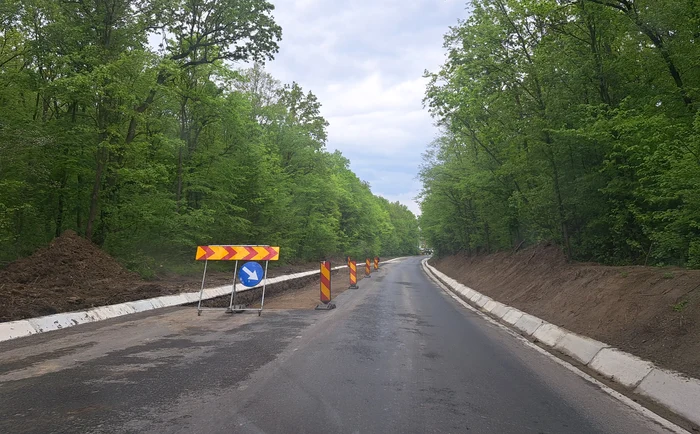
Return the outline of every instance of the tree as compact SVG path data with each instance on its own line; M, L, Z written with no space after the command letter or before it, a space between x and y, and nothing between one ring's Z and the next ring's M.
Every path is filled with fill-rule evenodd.
M697 167L696 88L697 47L693 43L692 24L680 16L698 16L694 2L663 2L596 0L530 2L519 0L474 0L472 17L449 30L444 41L449 57L439 72L427 74L429 81L425 102L445 133L426 155L421 175L423 182L421 228L439 253L492 251L550 239L560 244L569 257L613 263L687 263L695 260L696 196L688 188L697 179L690 167Z

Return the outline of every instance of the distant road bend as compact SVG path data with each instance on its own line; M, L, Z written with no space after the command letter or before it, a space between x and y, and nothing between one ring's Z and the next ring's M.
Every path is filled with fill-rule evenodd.
M165 309L0 343L0 433L367 433L665 433L664 428L467 309L446 294L421 271L420 258L414 257L384 266L356 290L348 290L336 298L337 309L330 311L294 310L234 315L208 311L199 318L193 308ZM333 285L346 285L345 279L336 278Z

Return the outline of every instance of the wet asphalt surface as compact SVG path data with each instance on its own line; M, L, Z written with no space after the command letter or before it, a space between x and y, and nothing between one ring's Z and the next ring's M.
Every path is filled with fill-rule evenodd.
M650 433L664 430L597 388L468 310L438 288L421 272L418 257L387 265L360 283L360 289L347 291L334 300L339 308L331 311L271 311L230 316L220 312L206 312L199 318L193 308L165 309L0 343L0 433L464 433Z

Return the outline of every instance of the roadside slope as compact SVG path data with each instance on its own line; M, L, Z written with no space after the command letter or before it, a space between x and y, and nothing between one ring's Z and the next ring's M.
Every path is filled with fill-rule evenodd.
M700 271L671 268L641 267L613 267L582 263L567 264L561 251L552 246L538 246L515 254L503 253L473 257L458 255L430 261L436 268L460 282L503 303L517 308L575 332L604 342L665 367L700 378Z

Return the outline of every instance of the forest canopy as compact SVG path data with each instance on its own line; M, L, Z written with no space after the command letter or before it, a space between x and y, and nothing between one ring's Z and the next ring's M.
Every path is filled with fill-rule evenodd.
M469 18L450 28L445 37L446 60L438 72L429 72L425 103L443 131L425 155L420 175L423 183L420 225L423 234L439 254L491 252L544 241L556 241L571 259L617 264L679 265L700 268L700 2L690 0L472 0Z
M177 264L193 261L196 244L268 244L282 246L282 260L316 260L332 255L403 255L417 252L418 228L416 217L403 205L378 197L349 168L349 161L339 153L326 150L328 123L321 114L321 105L316 96L296 83L282 84L261 66L275 56L283 33L273 18L273 4L263 0L4 0L0 7L0 265L32 252L67 229L75 230L145 275L153 272L156 263Z

